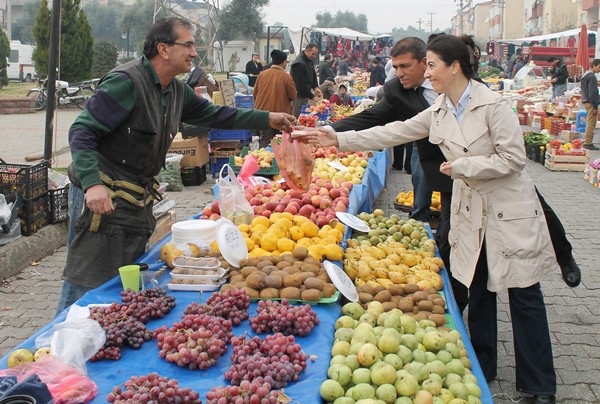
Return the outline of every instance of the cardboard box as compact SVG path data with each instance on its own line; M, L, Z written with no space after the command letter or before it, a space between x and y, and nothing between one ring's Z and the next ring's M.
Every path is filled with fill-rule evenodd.
M148 240L146 246L146 251L150 249L171 232L171 227L176 221L176 211L170 211L165 214L157 219L156 227L153 233Z
M206 136L183 139L180 133L178 133L171 145L167 153L174 153L181 154L184 156L180 164L183 167L199 167L208 163L209 159L208 139Z

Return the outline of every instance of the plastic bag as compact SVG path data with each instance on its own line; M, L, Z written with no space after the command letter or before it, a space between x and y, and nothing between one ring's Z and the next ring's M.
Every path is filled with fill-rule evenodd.
M106 340L106 336L104 331L97 321L87 318L78 318L56 324L48 331L40 335L36 338L35 343L37 348L46 347L50 347L52 353L68 364L76 368L85 375L86 373L86 363L104 344Z
M230 220L236 225L244 223L250 224L254 216L254 212L252 207L246 198L243 187L238 180L232 168L226 163L221 169L218 179L216 180L219 190L218 202L221 216ZM223 176L225 169L228 174L224 178Z
M6 224L10 221L11 215L11 208L7 202L5 196L2 194L0 194L0 225L2 225Z
M23 381L33 375L37 375L42 382L45 383L49 390L55 403L68 404L86 403L92 400L98 394L98 388L94 381L74 367L64 362L58 357L54 355L44 355L34 362L24 362L12 368L0 370L0 376L16 376L19 382Z
M279 166L280 172L286 183L290 188L301 191L307 191L311 182L314 163L313 147L301 140L292 137L290 133L284 131L281 137L277 136L273 139L271 145Z
M156 178L159 183L168 183L167 191L183 191L184 187L183 182L181 176L181 161L184 156L180 154L172 153L166 154L165 167L159 173Z

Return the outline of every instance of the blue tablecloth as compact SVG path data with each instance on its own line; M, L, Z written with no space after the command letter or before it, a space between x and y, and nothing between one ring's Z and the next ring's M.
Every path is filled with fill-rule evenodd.
M205 370L191 370L183 368L159 358L156 341L145 342L139 351L124 347L121 360L115 361L103 361L87 364L88 374L98 384L99 392L93 403L105 402L105 398L114 386L121 384L134 375L142 375L152 372L171 378L176 378L181 386L190 387L200 392L201 398L205 401L207 391L214 387L228 384L223 375L230 365L231 348L217 363L215 367ZM325 378L331 357L335 321L341 314L341 302L337 303L312 306L320 319L320 323L309 336L296 338L303 348L315 361L309 361L306 369L298 382L291 384L285 388L285 393L298 403L320 403L319 386ZM356 185L350 194L350 204L348 211L354 214L364 211L371 211L373 204L384 188L391 157L390 150L375 153L370 160L362 184ZM482 402L492 404L493 400L487 384L478 363L463 322L455 302L447 273L442 269L444 285L443 290L447 301L448 311L456 328L462 335L472 365L472 369L482 390ZM149 322L146 327L153 330L164 324L170 325L180 317L185 307L192 302L205 302L210 294L206 293L169 291L176 299L177 306L166 318ZM81 306L120 301L121 280L117 277L101 286L87 293L76 303ZM137 261L149 264L149 270L157 270L165 264L158 259L160 248L171 239L169 235ZM48 330L55 324L65 320L66 311L18 346L25 348L35 347L35 337ZM232 330L236 336L246 333L254 335L247 320ZM170 276L166 275L159 279L162 286L169 282ZM0 368L7 368L7 355L0 360ZM255 315L257 303L251 303L250 316ZM350 236L350 231L346 230L345 239Z

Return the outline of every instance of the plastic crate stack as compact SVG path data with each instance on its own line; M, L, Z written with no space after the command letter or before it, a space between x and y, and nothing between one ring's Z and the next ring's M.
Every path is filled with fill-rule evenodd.
M254 106L253 96L251 95L238 95L240 94L236 95L234 100L236 109L237 108L253 108Z
M41 161L43 162L33 165L11 164L0 161L0 193L8 195L17 191L23 199L23 205L18 215L21 221L21 232L24 236L33 234L47 224L51 222L50 196L48 190L48 161Z
M241 154L243 148L249 146L252 136L252 130L233 130L213 129L209 131L210 155L210 164L212 177L215 179L224 164L229 163L229 157Z

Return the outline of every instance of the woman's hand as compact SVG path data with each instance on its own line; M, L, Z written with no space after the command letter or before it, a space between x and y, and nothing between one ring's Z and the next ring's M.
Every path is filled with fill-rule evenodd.
M324 126L322 127L297 127L295 131L291 133L293 137L301 138L307 143L313 143L315 146L320 147L339 146L339 144L336 132L331 126Z
M443 162L440 167L440 172L448 176L451 176L452 172L452 163L448 162Z
M269 124L272 128L280 130L291 131L293 128L293 126L296 122L296 118L292 115L286 113L270 112L269 115Z

